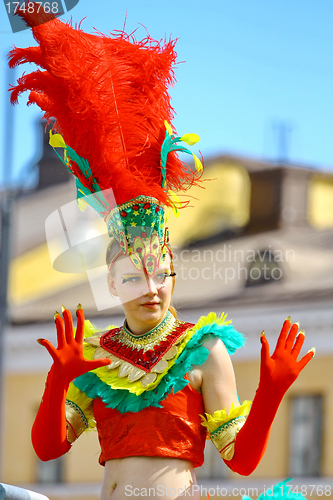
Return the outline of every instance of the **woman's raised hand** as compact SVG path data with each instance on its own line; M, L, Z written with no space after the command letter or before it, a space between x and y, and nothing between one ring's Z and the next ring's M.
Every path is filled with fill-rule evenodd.
M299 323L291 325L290 316L285 321L281 330L274 353L270 356L268 342L263 332L261 336L262 347L261 354L260 381L250 412L245 423L236 436L235 453L232 459L226 462L231 469L243 475L250 475L259 464L264 454L267 444L271 427L278 408L286 391L296 379L301 371L315 354L315 348L311 349L304 357L297 361L305 337L302 331L297 335Z
M315 354L315 348L310 349L307 354L297 361L298 356L305 339L304 331L300 331L297 336L299 324L295 323L291 326L290 316L288 317L283 324L274 353L270 357L268 342L263 332L261 336L262 347L261 352L260 384L283 395L296 379L301 371Z
M38 339L38 342L46 348L53 359L56 372L58 377L62 377L68 382L81 375L91 370L110 364L111 360L104 358L93 360L86 360L83 355L84 323L84 313L80 304L76 310L77 318L77 327L75 337L74 334L73 321L70 311L63 307L62 309L63 319L57 311L54 316L57 332L57 338L58 346L56 349L47 339Z

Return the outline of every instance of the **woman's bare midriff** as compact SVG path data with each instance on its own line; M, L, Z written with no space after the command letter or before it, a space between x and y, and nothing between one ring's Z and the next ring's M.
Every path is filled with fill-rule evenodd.
M154 500L158 498L160 500L174 500L184 498L184 490L187 489L185 498L189 498L193 500L199 500L200 496L196 486L197 485L192 462L174 458L154 457L127 457L119 459L113 459L106 462L101 496L101 500L124 500L125 498L134 499L142 498Z
M101 500L123 500L127 498L140 499L140 498L166 500L175 500L184 498L188 498L192 500L199 500L200 496L198 490L192 462L176 458L152 457L139 456L137 457L129 457L118 459L113 459L106 462L105 467L101 496ZM190 384L194 390L200 392L201 382L202 381L200 369L194 369L187 374ZM186 496L184 491L186 488Z

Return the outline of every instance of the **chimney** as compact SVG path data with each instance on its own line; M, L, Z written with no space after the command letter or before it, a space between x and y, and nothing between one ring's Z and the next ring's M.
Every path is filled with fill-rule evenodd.
M37 190L41 190L50 187L67 182L72 177L67 170L66 167L58 157L54 150L49 144L49 131L51 130L53 123L48 124L45 132L46 122L45 120L39 123L39 135L42 136L43 145L42 156L37 165L39 173L39 179L36 188ZM62 151L59 148L58 153L63 156Z
M307 216L308 194L308 184L312 171L303 168L288 166L279 166L279 167L249 172L251 188L250 219L246 231L247 234L251 234L284 228L298 227L308 225Z

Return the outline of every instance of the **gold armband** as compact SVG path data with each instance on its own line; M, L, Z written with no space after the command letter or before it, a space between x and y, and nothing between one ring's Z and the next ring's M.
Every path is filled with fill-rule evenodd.
M88 421L80 407L70 400L66 400L66 411L67 433L67 440L72 444L85 430L89 428Z
M212 415L205 413L206 417L200 416L203 420L202 425L206 427L209 431L211 440L219 452L221 457L226 460L231 460L234 454L235 443L237 434L244 424L250 408L251 401L244 401L241 406L235 407L232 403L229 415L228 415L226 410L218 410Z
M231 460L234 454L234 449L236 437L238 432L244 424L246 420L246 417L238 417L222 425L215 431L210 434L211 440L219 452L222 459Z

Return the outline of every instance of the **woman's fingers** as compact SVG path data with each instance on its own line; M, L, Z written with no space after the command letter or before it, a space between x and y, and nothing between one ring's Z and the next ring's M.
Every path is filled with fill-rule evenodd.
M73 322L71 314L69 310L67 310L63 305L62 307L62 311L65 324L65 336L67 344L68 344L72 343L74 339L73 326Z
M277 342L276 349L285 349L285 345L288 333L291 325L291 321L290 316L284 321L282 328Z
M294 345L291 351L291 354L294 359L297 359L305 339L304 331L303 330L298 333L298 334Z
M51 343L45 339L39 338L41 339L37 339L37 342L41 345L46 348L49 353L54 361L58 358L57 351Z
M57 337L58 349L62 349L64 346L66 342L65 341L65 329L63 320L58 312L56 311L54 315L55 325L56 323Z
M100 358L100 359L89 361L88 360L89 366L89 371L100 367L105 366L111 363L111 360L106 358Z
M82 344L84 337L84 320L85 322L84 313L81 305L80 303L77 307L76 313L77 317L77 327L76 332L75 339L77 343Z
M266 365L269 359L270 359L269 344L266 338L264 331L263 331L260 337L260 340L262 344L261 353L261 363L266 363Z
M289 353L292 350L297 333L299 325L299 323L294 323L291 328L287 337L285 344L285 348Z
M298 365L300 369L300 371L303 369L314 356L316 351L315 347L313 347L313 348L309 350L307 354L298 362Z

